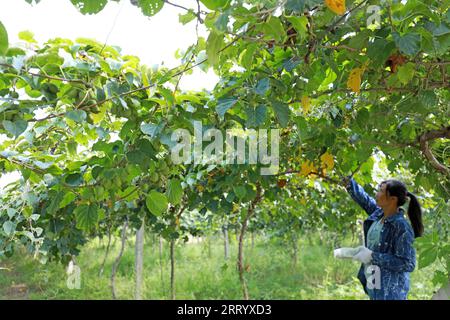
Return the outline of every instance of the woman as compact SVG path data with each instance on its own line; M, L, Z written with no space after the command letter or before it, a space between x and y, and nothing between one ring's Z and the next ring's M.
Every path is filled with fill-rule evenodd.
M414 238L421 236L423 232L422 215L421 207L417 199L412 193L408 192L405 184L400 181L392 179L384 181L379 185L375 200L367 194L361 186L352 178L345 178L344 183L347 190L353 199L366 211L369 216L363 223L365 246L358 247L358 252L352 259L362 262L358 277L371 300L406 300L409 289L410 273L414 270L416 262L416 256L413 244ZM406 198L410 199L407 212L411 225L407 221L404 216L404 210L401 206L405 204Z

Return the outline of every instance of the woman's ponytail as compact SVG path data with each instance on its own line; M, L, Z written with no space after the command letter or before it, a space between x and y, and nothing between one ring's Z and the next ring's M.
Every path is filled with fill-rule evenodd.
M424 227L422 221L422 212L421 207L415 195L407 191L406 185L402 182L398 180L393 179L389 179L382 182L381 184L386 184L386 195L393 196L397 197L397 207L403 206L406 202L408 196L410 200L407 212L409 218L416 238L422 236L424 231Z
M415 195L409 192L407 192L407 196L411 199L410 200L407 212L409 218L416 238L422 236L424 229L422 221L422 212L421 207Z

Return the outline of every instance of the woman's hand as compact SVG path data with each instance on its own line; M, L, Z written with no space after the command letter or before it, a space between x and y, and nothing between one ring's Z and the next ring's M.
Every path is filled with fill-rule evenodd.
M346 176L342 178L340 184L342 186L345 188L347 188L348 184L349 184L350 180L352 177L350 176Z
M358 251L356 255L354 255L352 259L356 261L358 261L365 264L369 264L372 260L372 251L364 246L360 246L356 248L358 249Z

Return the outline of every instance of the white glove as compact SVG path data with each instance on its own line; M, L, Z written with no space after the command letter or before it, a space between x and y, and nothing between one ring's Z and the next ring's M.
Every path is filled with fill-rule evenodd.
M356 255L354 255L352 259L356 261L358 261L364 264L369 264L372 260L372 251L364 246L359 246L358 248L357 246L358 251Z
M344 259L352 259L359 251L359 249L357 248L349 248L343 247L345 248L339 248L334 250L334 256L335 258Z

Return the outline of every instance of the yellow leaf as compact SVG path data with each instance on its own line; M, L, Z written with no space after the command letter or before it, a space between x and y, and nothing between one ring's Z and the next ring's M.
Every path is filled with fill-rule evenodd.
M93 121L94 124L97 124L103 120L105 116L106 112L106 107L107 106L103 105L99 107L99 112L97 113L90 113L89 115Z
M316 171L314 166L312 162L308 160L307 160L303 162L301 166L300 173L298 173L302 176L307 177L311 172L315 172Z
M300 201L300 202L302 205L306 205L306 201L303 197Z
M354 92L358 93L360 92L361 80L362 73L364 72L364 68L363 67L361 68L355 68L351 70L347 83L347 87L353 91Z
M310 98L307 96L302 96L301 101L301 103L303 108L303 112L306 116L307 113L309 113L311 104Z
M330 153L326 152L320 157L320 158L323 165L326 169L332 170L334 166L334 161L333 157Z
M328 8L335 13L339 15L343 15L345 13L346 9L345 4L345 0L325 0L325 3Z

